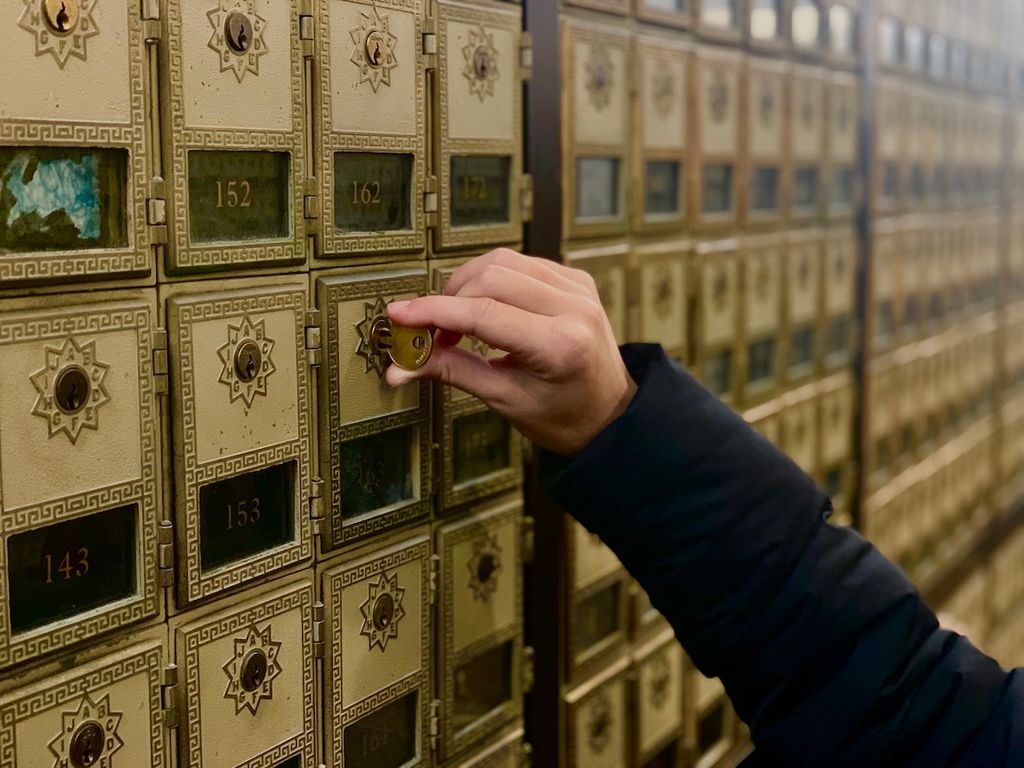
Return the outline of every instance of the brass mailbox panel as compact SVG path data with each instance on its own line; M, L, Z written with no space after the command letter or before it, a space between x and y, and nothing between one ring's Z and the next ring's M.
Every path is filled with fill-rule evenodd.
M868 303L869 311L875 315L870 319L867 327L871 328L873 323L874 336L873 340L875 351L883 351L891 345L902 321L902 313L898 298L897 270L902 253L902 243L901 232L894 227L886 226L875 229L869 283L871 293Z
M855 232L843 227L825 234L824 249L824 321L822 351L826 368L833 369L847 366L853 357L857 334L857 253L858 243Z
M317 20L319 111L321 230L319 259L359 257L364 254L423 252L426 246L425 217L427 135L423 0L378 0L373 4L357 0L320 0Z
M906 146L908 164L905 187L907 206L908 210L920 210L926 207L928 200L928 188L930 163L927 155L928 139L931 133L929 122L929 103L927 93L923 88L908 89L906 93L907 103L907 139Z
M860 116L860 93L858 81L853 75L845 73L831 73L827 82L827 120L825 132L826 154L826 177L821 180L827 203L827 213L830 218L848 217L853 215L857 201L858 183L858 156Z
M695 352L698 374L705 386L725 400L733 397L739 385L738 351L741 307L740 262L736 241L724 241L719 243L705 243L697 245L696 254L698 269L697 305L698 326L697 331L698 348Z
M384 380L388 360L371 339L374 320L385 315L389 301L410 299L427 292L427 272L419 267L390 271L352 271L314 276L315 289L320 315L323 355L319 371L320 461L327 521L321 531L325 549L335 548L345 543L429 515L431 500L429 413L429 386L423 382L392 390Z
M366 765L420 766L429 764L430 661L432 654L430 615L431 581L429 540L423 535L372 551L322 572L322 598L324 605L324 700L323 704L324 760L330 768Z
M166 381L153 370L164 354L164 337L155 329L153 292L145 291L69 295L47 299L43 311L38 298L0 302L0 423L0 572L6 574L0 582L0 669L157 615L160 606L157 563L158 531L162 518L159 485L161 461L158 392L166 391Z
M594 678L565 695L567 743L566 768L618 768L629 763L628 659L622 659Z
M439 226L435 231L434 250L441 250L520 241L522 236L524 194L530 192L522 174L522 92L523 70L520 59L522 15L521 6L495 2L468 4L447 0L438 0L438 68L436 105L439 147L435 147L440 185Z
M786 406L782 414L782 448L789 457L809 475L815 476L820 458L819 447L819 429L817 388L815 384L811 384L786 395Z
M40 766L131 766L135 768L165 768L170 765L171 749L162 700L165 658L163 637L148 632L131 643L100 656L92 652L88 657L67 658L33 671L30 681L20 688L8 687L0 699L0 764L7 768L36 768ZM92 745L88 756L93 762L82 761L82 745Z
M692 142L694 146L694 188L692 214L693 228L700 231L729 229L736 223L738 208L737 191L741 175L739 167L742 99L740 94L742 57L736 53L701 45L696 51L693 67L693 98L696 106L693 122Z
M660 751L671 739L678 738L683 728L685 655L671 628L667 628L648 644L634 653L635 694L634 701L636 722L635 731L636 765L641 765Z
M855 388L849 374L844 372L823 382L820 400L820 437L821 473L824 488L837 508L848 505L848 486L849 466L853 458L853 451L855 407Z
M491 743L469 758L454 764L459 768L526 768L529 764L530 746L524 742L524 733L521 727L517 727L494 739Z
M684 42L662 36L647 35L636 38L634 68L637 88L635 141L637 149L636 170L639 182L633 185L633 229L640 233L669 230L677 231L687 218L689 165L688 150L690 49Z
M621 344L630 340L629 315L629 247L624 244L566 250L563 254L563 263L567 266L586 271L594 278L602 304L607 314L617 341Z
M567 570L570 588L566 641L573 677L587 674L599 659L624 643L627 637L629 595L627 575L617 557L598 537L567 517Z
M0 288L42 283L77 282L84 279L144 277L152 271L151 240L146 213L150 169L146 161L145 113L154 95L149 88L148 57L140 12L122 3L76 3L62 17L59 3L7 3L2 20L5 36L5 76L0 86L3 117L0 121L0 271Z
M655 632L667 626L665 619L659 611L653 607L648 594L634 580L629 589L632 600L632 631L631 636L634 641L641 640Z
M229 768L239 765L288 765L297 758L302 765L314 764L316 730L314 633L315 597L311 577L304 578L257 595L243 595L228 608L178 616L171 626L178 670L179 740L179 765L189 768Z
M742 383L744 403L748 403L768 396L776 390L781 379L780 357L784 346L780 337L782 329L783 283L785 266L785 249L783 239L775 235L765 235L744 241L742 253L742 290L743 342L745 346L742 355L744 374Z
M745 411L742 415L746 422L776 447L781 447L782 423L782 413L786 404L784 396Z
M690 243L686 241L636 244L634 252L634 278L637 284L635 329L629 334L630 338L641 342L661 344L667 354L682 362L686 361L688 333L688 274Z
M522 583L522 500L513 498L482 508L467 517L439 528L435 537L439 562L440 615L437 627L440 664L438 671L438 696L442 703L440 722L440 754L442 761L489 737L504 724L522 715L523 702Z
M602 25L563 18L561 22L562 62L562 110L565 127L563 141L563 239L572 239L619 235L626 231L628 220L626 190L631 174L628 166L630 123L630 33L619 26Z
M636 18L646 21L681 28L688 28L692 22L691 15L693 3L689 0L636 0L635 9Z
M692 669L695 722L693 728L695 738L696 760L695 765L699 768L709 768L717 764L733 746L736 720L722 684L718 678L708 679L697 670Z
M300 33L301 0L185 0L166 4L166 44L162 49L162 92L164 99L167 190L170 232L164 268L168 274L305 264L305 181L312 171L307 165L304 73L306 65Z
M879 80L876 90L875 163L875 175L873 195L875 210L888 213L896 213L902 205L904 185L904 133L906 118L905 96L893 80L883 78Z
M178 285L166 297L173 393L174 474L179 566L177 592L181 604L192 603L312 557L311 522L312 376L307 359L306 338L307 289L303 279L275 282L222 283L217 292L201 292L205 284Z
M819 215L825 184L822 174L825 166L826 82L823 68L796 65L793 69L791 85L790 134L790 155L792 166L789 198L791 218L813 218Z
M507 491L515 490L522 484L522 438L506 419L488 408L477 398L459 389L438 383L434 385L435 401L435 427L434 440L440 442L442 465L437 468L442 484L437 491L440 510L446 511ZM432 292L442 294L453 272L465 261L460 258L430 261ZM487 358L497 358L506 354L472 337L463 337L459 344L462 348Z
M789 179L789 167L787 162L786 125L788 111L786 83L790 65L775 60L750 57L745 63L743 141L747 179L742 196L745 224L750 225L777 223L783 215Z
M819 358L822 330L820 320L823 284L829 279L824 276L825 266L820 230L809 230L790 234L787 245L785 286L786 290L785 305L787 342L786 367L788 381L795 381L805 378L816 370Z
M868 410L867 431L863 438L868 459L865 471L872 488L879 488L892 473L895 458L892 443L895 427L895 415L894 398L895 378L892 365L888 358L880 358L871 361L865 374L865 403Z

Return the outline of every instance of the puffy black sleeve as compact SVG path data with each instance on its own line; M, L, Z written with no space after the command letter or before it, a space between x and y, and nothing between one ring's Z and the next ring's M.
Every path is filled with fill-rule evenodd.
M829 501L808 476L654 346L624 346L622 354L639 390L628 409L573 460L542 455L542 476L552 497L613 549L673 627L688 653L705 676L720 676L739 714L750 727L755 745L753 764L796 766L943 765L1024 766L1024 673L1007 673L960 636L944 631L906 576L857 533L828 524Z

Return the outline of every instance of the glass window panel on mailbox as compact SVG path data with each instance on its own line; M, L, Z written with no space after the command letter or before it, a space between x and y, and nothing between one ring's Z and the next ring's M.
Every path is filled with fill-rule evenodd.
M536 494L521 437L469 394L436 384L389 389L388 302L439 292L466 259L495 247L525 248L591 273L619 342L658 342L829 491L838 524L855 524L914 579L949 620L1007 665L1019 664L1024 626L1020 560L1024 355L1017 330L1024 324L1023 64L1015 48L1024 17L1011 1L785 0L18 0L0 13L11 76L0 83L0 625L0 767L64 766L525 766L560 754L563 766L727 766L750 747L720 683L702 678L609 548ZM503 354L469 337L461 346L486 358Z

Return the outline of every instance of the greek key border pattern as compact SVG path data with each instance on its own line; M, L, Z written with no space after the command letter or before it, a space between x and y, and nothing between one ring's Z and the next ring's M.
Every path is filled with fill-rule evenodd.
M176 504L179 520L184 519L185 538L182 542L186 569L186 590L189 601L195 601L308 558L312 555L311 520L304 510L305 489L309 487L309 467L311 460L310 377L305 358L305 313L307 302L305 290L292 285L257 293L240 293L173 305L169 314L173 365L175 429L181 431L175 442L181 446L182 460L174 466L178 489ZM194 378L192 327L195 323L237 317L250 313L265 313L289 310L294 315L296 362L296 399L300 434L294 440L203 464L198 459L195 401L198 386ZM298 538L291 543L206 574L201 571L199 540L199 488L208 482L288 461L297 461L294 495L295 530Z
M441 248L446 249L516 241L522 238L521 190L515 182L522 178L522 122L523 116L522 89L519 85L519 45L522 23L522 9L518 7L509 11L486 10L481 8L465 8L440 2L438 14L438 62L437 89L439 93L438 116L442 141L441 162L438 170L440 195L439 210ZM514 119L518 140L461 139L453 141L449 135L449 95L446 85L448 81L448 38L447 29L449 20L500 28L512 32L516 45L513 56L515 62ZM454 227L451 222L452 182L450 171L450 160L453 155L491 155L496 154L511 156L509 202L510 221L506 224L465 227Z
M426 127L422 45L415 44L416 56L415 100L418 106L415 137L386 134L339 134L333 130L331 74L332 64L330 34L330 0L324 0L319 5L318 27L320 112L322 201L321 212L322 228L321 245L324 258L334 254L361 254L371 252L398 252L424 250L426 243L423 200L425 192ZM334 223L334 151L367 151L413 153L412 204L413 230L381 234L337 232ZM410 13L414 16L416 41L421 40L423 29L422 0L377 0L371 3L360 0L346 0L346 2Z
M211 129L191 128L185 125L184 55L181 37L182 13L180 3L167 3L167 77L169 85L170 126L167 132L171 147L170 161L173 183L171 188L173 229L173 251L166 255L170 268L189 270L212 266L240 268L289 262L300 263L305 259L304 185L306 169L304 102L301 98L292 100L292 130L287 132L238 129ZM189 149L287 150L291 155L292 234L287 241L207 245L191 245L189 241L187 153ZM292 9L289 32L292 86L304 90L304 59L299 30L299 0L289 0Z
M509 424L509 467L456 485L455 478L454 422L458 418L485 412L489 408L475 397L468 400L453 402L442 393L442 402L439 409L441 414L442 473L442 504L445 509L456 507L513 489L522 482L523 474L520 434ZM446 385L437 387L441 391L449 389Z
M325 573L326 615L329 626L330 648L328 660L330 667L330 685L327 690L330 700L324 714L331 713L330 723L348 724L405 694L419 688L420 743L419 750L421 761L429 743L429 661L431 653L431 607L428 593L430 573L429 569L430 547L426 540L373 559L364 560L344 570ZM343 589L367 580L385 570L393 569L418 560L421 572L421 653L419 670L384 688L347 708L343 707L342 633L340 616L345 609L342 599ZM330 744L335 766L343 766L343 727L331 730Z
M10 510L4 508L0 520L0 534L5 540L10 534L130 503L137 505L139 535L136 541L136 576L139 590L133 597L29 633L20 639L13 638L9 629L7 579L0 579L0 669L141 620L157 613L157 529L160 519L157 488L158 428L152 365L152 309L148 304L114 305L95 304L75 311L71 308L45 315L26 313L0 319L0 345L62 338L72 334L92 333L97 334L123 330L135 330L138 335L139 411L141 478L117 485L83 492L59 499ZM6 569L6 545L0 549L0 570ZM2 505L2 491L0 487L0 509Z
M162 722L160 676L162 665L162 649L158 646L142 650L136 654L96 669L94 664L79 669L77 677L36 690L32 687L9 698L0 707L0 767L5 768L16 768L16 727L19 722L72 700L87 693L94 693L100 689L141 673L146 673L149 686L149 714L152 766L164 766L166 759L165 731Z
M7 118L0 120L0 142L21 145L41 144L124 148L129 151L128 225L129 241L127 248L82 251L34 252L27 256L23 254L0 254L0 284L28 281L50 281L97 275L123 276L149 273L152 267L146 216L147 175L145 155L146 84L150 81L145 67L145 45L140 14L128 13L127 48L130 90L129 123L125 125L78 122L56 122Z
M304 629L312 626L313 586L307 583L270 599L257 598L255 603L250 603L232 612L217 615L197 627L177 630L183 636L185 652L183 676L185 682L181 694L186 712L184 741L191 765L202 766L201 737L202 718L197 675L192 672L198 668L200 646L244 629L250 625L272 620L279 615L298 608L302 611L301 620L303 627L303 668L302 679L303 733L283 746L282 754L295 751L292 744L301 745L305 754L312 755L315 724L314 700L315 696L315 666L312 644L312 633ZM266 756L277 752L269 752L255 759L254 765L262 766L274 762Z

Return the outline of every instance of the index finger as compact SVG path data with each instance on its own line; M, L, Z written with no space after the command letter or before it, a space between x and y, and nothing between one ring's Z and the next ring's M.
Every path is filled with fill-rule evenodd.
M512 354L525 352L537 344L536 340L545 338L547 318L500 302L488 297L466 297L431 295L407 301L395 302L388 305L389 317L398 324L413 327L435 327L445 331L473 336L493 347Z

